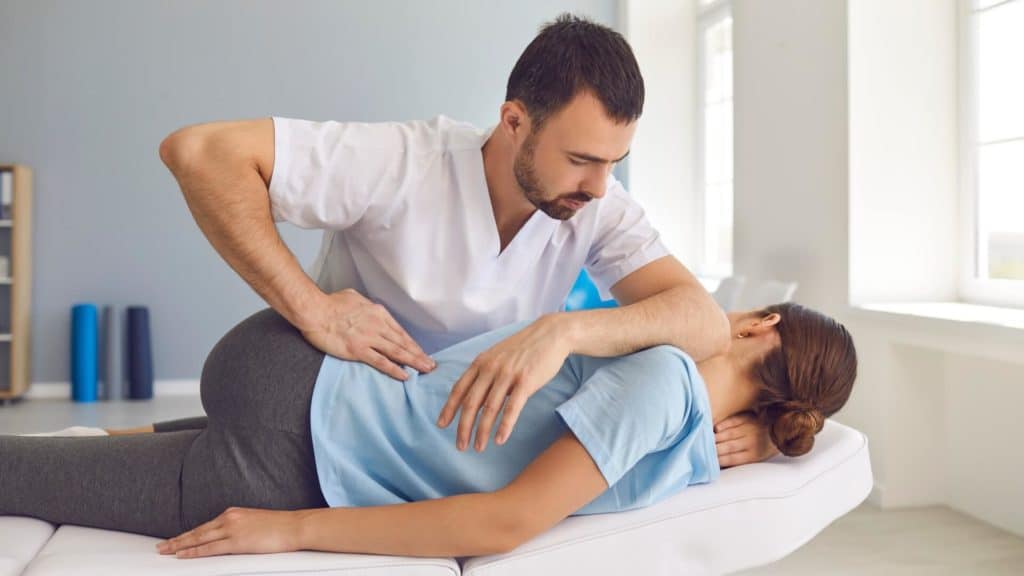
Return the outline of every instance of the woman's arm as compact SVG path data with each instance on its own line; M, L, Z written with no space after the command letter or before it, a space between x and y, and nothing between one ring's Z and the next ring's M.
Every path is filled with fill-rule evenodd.
M571 432L566 432L531 463L507 486L494 492L465 494L431 500L385 506L311 509L300 511L299 549L343 552L436 557L471 556L506 552L553 526L597 497L609 486L589 454Z

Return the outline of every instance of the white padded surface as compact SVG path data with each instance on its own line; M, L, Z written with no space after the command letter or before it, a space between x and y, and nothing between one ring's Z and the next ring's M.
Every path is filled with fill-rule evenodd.
M257 575L294 576L314 574L321 576L456 576L460 568L454 559L401 557L378 555L346 554L308 551L274 554L231 555L188 559L183 559L157 554L155 544L161 539L135 534L62 524L25 570L25 576L106 576L136 575L159 576L181 575L198 576Z
M44 521L33 518L14 516L0 516L0 576L17 576L21 574L24 568L47 542L54 532L54 526Z
M780 455L765 462L726 469L715 483L693 486L652 507L620 513L572 517L509 553L468 559L463 566L464 576L563 575L573 574L606 575L630 574L659 575L722 574L770 563L799 548L824 528L865 500L873 486L867 439L861 432L828 419L809 453L795 459Z
M656 506L622 513L572 517L508 554L460 559L465 576L530 576L585 574L596 576L628 574L661 575L722 574L774 562L800 547L832 522L862 503L873 484L866 437L861 432L828 419L810 454L796 458L778 456L766 462L723 470L717 483L690 487ZM53 526L32 518L0 517L0 576L16 576L28 560L37 555L24 569L25 576L156 575L234 576L252 574L342 576L452 576L460 573L460 565L452 558L419 558L303 551L283 554L223 556L184 560L157 554L153 546L159 539L134 534L67 525L53 532Z

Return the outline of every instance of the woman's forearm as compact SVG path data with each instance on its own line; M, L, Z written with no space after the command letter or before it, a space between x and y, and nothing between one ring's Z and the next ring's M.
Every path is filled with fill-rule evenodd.
M437 499L374 507L343 507L299 510L300 549L312 550L431 557L472 556L504 552L518 545L518 532L512 513L502 504L501 492L463 494Z

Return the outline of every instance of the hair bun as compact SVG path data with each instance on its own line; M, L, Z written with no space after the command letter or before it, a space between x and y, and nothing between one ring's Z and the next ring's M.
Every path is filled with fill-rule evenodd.
M784 454L788 456L799 456L805 454L813 447L815 434L823 428L824 418L818 410L811 406L799 401L786 401L774 407L769 412L768 422L770 437L777 448Z

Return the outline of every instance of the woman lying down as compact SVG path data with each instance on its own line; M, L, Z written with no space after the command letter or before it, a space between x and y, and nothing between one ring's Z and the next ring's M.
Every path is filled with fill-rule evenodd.
M182 557L311 550L441 557L472 556L509 551L569 516L620 511L655 504L690 485L714 481L720 473L712 424L739 412L755 410L781 453L794 457L809 451L826 418L844 406L855 380L856 360L852 338L841 324L798 304L784 304L746 313L731 313L732 344L728 352L697 364L680 349L665 344L611 359L570 354L554 379L531 396L506 442L480 451L456 449L456 426L440 427L435 423L454 383L480 353L529 324L523 321L475 337L433 354L437 369L400 382L365 364L322 354L276 311L265 308L234 327L212 348L201 373L201 400L208 416L154 424L155 433L93 437L33 437L0 435L0 514L36 517L55 524L73 524L169 538L157 544L157 552Z

